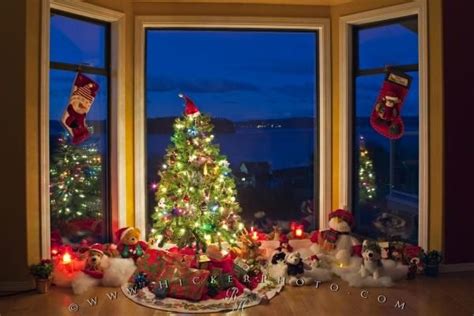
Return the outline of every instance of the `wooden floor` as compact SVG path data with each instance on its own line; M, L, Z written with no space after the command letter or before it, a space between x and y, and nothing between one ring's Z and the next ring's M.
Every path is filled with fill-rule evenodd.
M311 287L293 288L287 287L267 305L261 305L247 309L242 312L229 312L224 315L348 315L352 316L361 315L447 315L454 316L463 315L474 316L474 272L470 273L458 273L442 274L437 278L420 277L412 281L401 281L391 288L369 288L367 292L362 293L366 298L361 297L361 289L348 287L346 283L339 279L335 279L332 283L321 284L319 288ZM123 295L120 290L117 299L112 301L107 298L106 294L117 289L105 288L95 288L89 295L77 296L73 295L70 289L54 288L47 294L30 293L0 298L0 315L49 315L111 315L115 316L128 315L166 315L166 313L140 306L132 302ZM98 297L98 302L96 306L90 306L86 299L90 297ZM77 303L78 311L69 311L68 306L75 307ZM403 310L396 306L398 300L400 305L405 303Z

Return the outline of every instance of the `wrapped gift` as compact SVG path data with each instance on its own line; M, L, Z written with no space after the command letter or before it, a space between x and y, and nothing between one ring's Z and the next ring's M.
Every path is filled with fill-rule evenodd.
M168 256L168 255L165 251L154 249L148 249L142 257L138 258L136 263L137 267L135 274L136 275L142 272L146 273L149 280L155 280L169 264L173 263L174 260ZM134 276L132 276L132 283L134 279Z
M194 301L200 300L206 289L207 282L210 272L206 270L193 269L185 266L180 263L177 263L173 265L168 265L155 280L159 287L168 287L168 296L180 299L186 299Z
M178 247L174 247L169 249L168 250L168 256L172 258L171 259L182 262L184 264L188 267L196 268L198 267L195 254L193 248L187 247L182 249L176 248Z
M233 271L236 276L240 279L243 279L245 275L247 275L250 273L251 269L250 265L247 264L243 259L238 257L239 258L235 258L234 262Z

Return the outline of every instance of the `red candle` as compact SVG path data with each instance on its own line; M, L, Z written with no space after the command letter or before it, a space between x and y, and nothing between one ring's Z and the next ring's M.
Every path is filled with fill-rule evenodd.
M63 260L62 258L63 264L65 264L66 265L71 263L72 261L71 255L67 252L63 255Z
M295 231L295 236L299 238L301 238L303 235L303 228L302 226L298 226Z
M257 231L253 231L252 234L251 238L254 240L258 240L259 236L258 238L258 234Z
M72 267L72 259L71 255L67 252L65 252L62 258L62 262L67 272L71 273L73 268Z

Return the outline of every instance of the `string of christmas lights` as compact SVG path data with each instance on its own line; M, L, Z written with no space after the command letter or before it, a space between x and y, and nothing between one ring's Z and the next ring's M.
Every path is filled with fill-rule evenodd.
M163 163L159 172L160 183L151 183L151 189L155 191L157 204L153 215L154 225L151 234L161 247L166 242L174 243L179 247L194 246L198 249L205 249L209 243L216 243L220 246L223 241L227 242L232 245L237 242L238 234L245 227L240 221L240 207L236 199L236 186L226 157L220 154L219 146L212 144L214 137L212 133L213 126L209 117L198 112L198 115L186 115L176 120L173 126L174 132Z
M366 147L364 137L360 135L359 142L359 200L361 203L365 203L375 199L376 193L375 175L373 167L373 162Z
M61 223L74 219L83 218L98 218L102 216L101 182L102 178L102 171L101 156L95 143L91 143L84 145L71 145L68 140L68 135L61 135L57 140L57 144L55 152L51 155L50 180L50 195L51 217L53 227L57 227Z

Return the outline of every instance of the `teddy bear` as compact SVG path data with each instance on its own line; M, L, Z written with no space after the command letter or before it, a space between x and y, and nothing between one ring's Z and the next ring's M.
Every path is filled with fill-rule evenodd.
M312 283L313 279L305 275L305 270L309 270L311 268L306 265L303 261L299 252L296 251L288 254L285 259L285 262L287 266L287 272L288 278L287 283L294 286L310 285Z
M340 266L345 266L349 264L351 256L356 255L360 256L361 248L360 242L356 238L351 235L351 227L353 224L353 215L348 211L343 209L339 209L329 213L329 230L315 231L310 238L313 243L311 247L312 252L322 257L327 254L331 260Z
M133 227L124 227L116 231L117 249L120 254L122 258L133 258L135 262L139 257L144 255L149 246L146 242L140 240L141 231L137 228Z
M81 294L87 291L91 288L100 285L111 287L122 286L131 277L136 268L136 267L132 259L114 258L109 258L105 252L104 254L104 246L100 244L93 244L88 250L86 259L84 269L78 273L72 281L71 285L74 293L77 294Z

